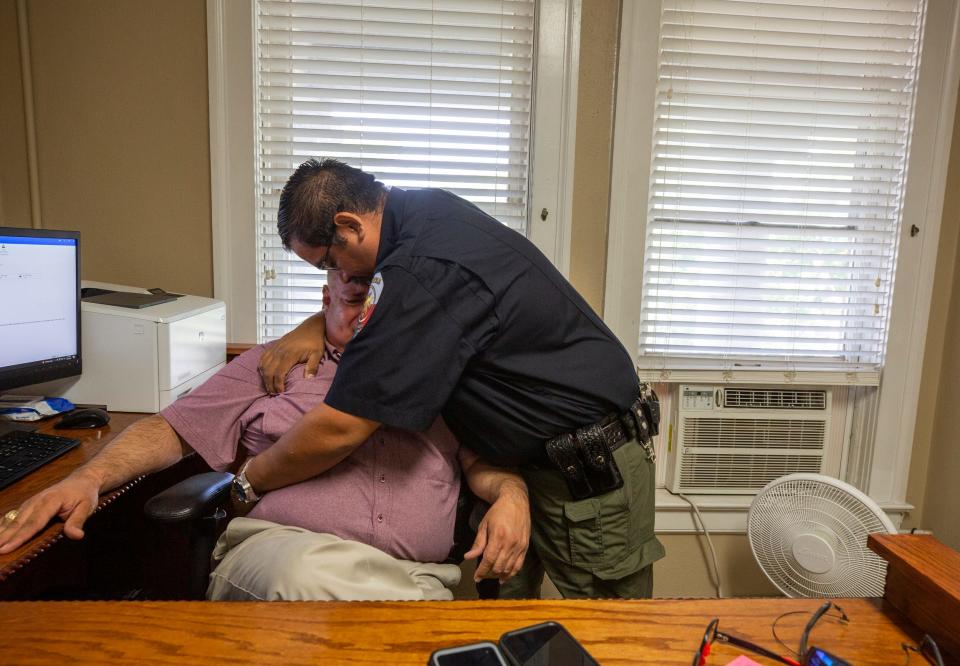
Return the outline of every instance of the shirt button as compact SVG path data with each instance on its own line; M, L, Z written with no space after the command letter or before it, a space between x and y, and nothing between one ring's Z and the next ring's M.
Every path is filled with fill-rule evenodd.
M380 483L385 483L385 474L381 474L379 478Z
M381 523L383 522L384 518L383 514L379 514L377 517L377 521Z

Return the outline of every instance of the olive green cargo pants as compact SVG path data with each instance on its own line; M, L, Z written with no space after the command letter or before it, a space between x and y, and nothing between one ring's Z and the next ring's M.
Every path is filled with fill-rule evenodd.
M545 570L565 598L648 598L652 596L653 579L652 563L664 556L664 549L654 534L654 517L655 465L635 440L622 446L614 452L614 458L624 478L624 487L598 497L576 501L572 499L561 474L553 470L522 470L530 493L532 525L531 544L522 571L501 586L500 599L537 598Z

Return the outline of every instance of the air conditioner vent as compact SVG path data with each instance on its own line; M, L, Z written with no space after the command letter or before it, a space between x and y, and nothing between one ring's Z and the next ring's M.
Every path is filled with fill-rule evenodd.
M725 388L723 392L723 407L730 408L753 409L788 409L825 410L827 403L827 392L823 390L740 388L739 388Z
M771 456L746 452L742 454L717 454L689 453L684 456L680 471L680 486L685 489L723 489L727 491L737 490L755 492L771 481L787 474L799 472L819 473L822 461L820 456Z
M788 419L716 418L703 418L687 417L685 423L682 445L707 448L766 449L800 449L819 450L823 448L826 434L826 423L822 420Z

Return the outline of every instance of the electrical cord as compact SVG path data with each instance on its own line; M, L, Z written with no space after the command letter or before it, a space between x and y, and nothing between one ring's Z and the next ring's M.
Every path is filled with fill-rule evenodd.
M777 623L782 619L790 615L801 614L807 614L807 611L790 611L783 613L776 618L771 625L772 634L777 643L778 643L785 649L794 655L799 656L797 650L791 647L778 636L776 629Z
M798 651L790 646L779 637L776 630L778 622L787 616L801 614L806 615L809 611L803 610L784 612L775 619L771 625L771 629L773 637L777 643L792 654L800 658ZM843 615L825 614L824 617L834 619L841 623L850 621Z
M723 598L722 591L721 576L716 552L709 532L698 507L692 500L682 493L677 493L677 496L687 502L693 509L695 516L695 522L698 522L700 529L706 538L712 557L715 575L715 583L717 598Z

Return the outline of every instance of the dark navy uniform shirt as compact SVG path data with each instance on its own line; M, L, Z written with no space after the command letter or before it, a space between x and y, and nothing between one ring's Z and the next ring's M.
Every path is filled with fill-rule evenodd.
M582 298L532 243L459 197L441 190L393 190L389 192L383 215L376 271L355 338L348 346L325 402L338 410L400 428L417 431L427 429L439 412L460 441L494 464L511 465L545 461L543 442L626 408L637 395L638 380L629 354Z

